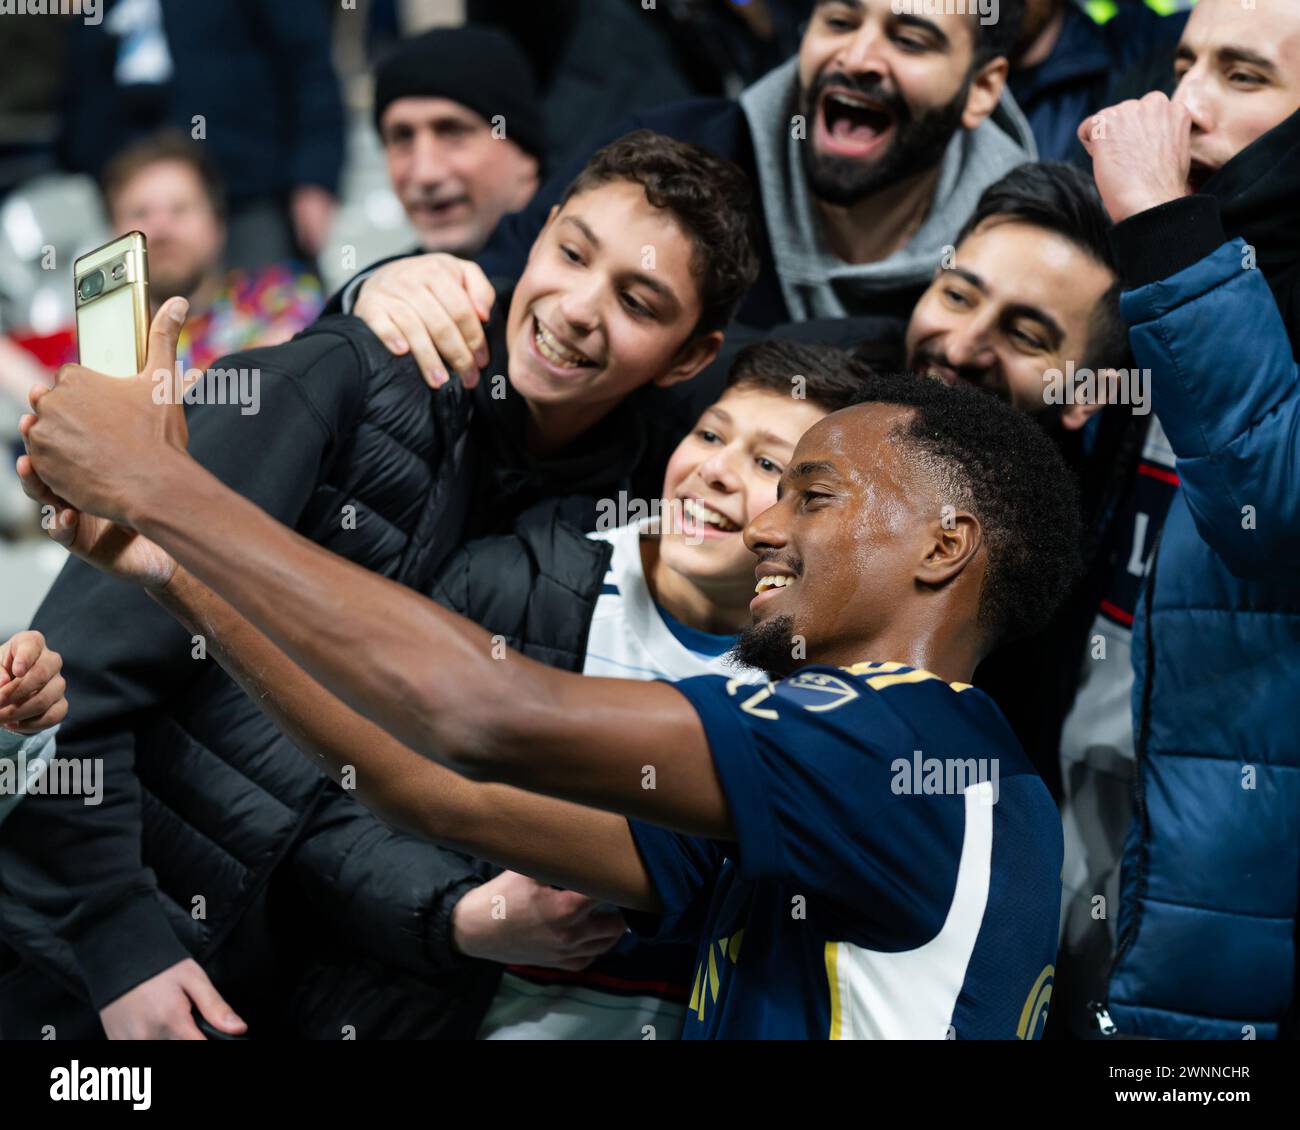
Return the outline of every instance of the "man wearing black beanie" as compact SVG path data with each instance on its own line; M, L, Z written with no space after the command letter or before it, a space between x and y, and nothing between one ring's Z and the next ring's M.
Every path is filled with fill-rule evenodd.
M391 183L427 252L446 252L468 257L477 254L503 216L525 207L537 190L544 147L544 126L535 81L528 60L509 37L492 29L469 27L436 29L401 43L376 68L374 119L385 151Z

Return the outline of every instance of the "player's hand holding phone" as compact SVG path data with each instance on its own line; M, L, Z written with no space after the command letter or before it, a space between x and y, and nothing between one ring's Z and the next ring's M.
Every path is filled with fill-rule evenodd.
M175 574L176 564L173 558L153 542L130 528L110 520L79 512L53 493L35 473L30 457L24 455L18 459L17 470L24 492L42 507L42 526L52 539L73 554L104 573L155 591L161 591Z
M184 447L188 437L182 406L152 395L158 384L149 376L154 370L174 372L176 342L189 305L178 297L165 304L154 319L148 338L149 350L141 374L129 380L110 380L81 366L64 366L55 389L33 388L30 399L35 413L20 420L20 431L30 453L19 458L17 469L24 491L43 508L42 525L54 541L102 571L156 590L165 587L175 571L175 561L155 544L119 521L80 509L48 481L69 482L79 501L99 502L93 492L81 493L81 480L104 483L129 459L145 474L156 474L156 466L140 457L139 445ZM124 510L127 494L104 508L111 512Z
M54 388L34 387L29 398L34 412L19 422L33 473L64 506L128 525L134 503L170 481L168 460L185 451L188 439L183 403L175 391L176 344L189 306L183 298L172 298L155 315L148 337L149 349L142 371L131 379L114 379L76 364L62 367Z

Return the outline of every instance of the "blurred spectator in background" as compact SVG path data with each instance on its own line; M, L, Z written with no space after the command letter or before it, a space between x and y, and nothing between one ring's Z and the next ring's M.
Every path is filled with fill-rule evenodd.
M182 295L190 301L190 315L180 340L178 358L186 368L205 369L226 353L285 342L315 319L323 303L319 281L292 263L279 263L252 274L238 270L227 272L223 265L226 205L222 182L206 148L181 134L161 133L134 143L109 161L103 173L104 205L114 234L137 230L146 234L151 300L154 312L170 297ZM51 370L78 357L71 325L63 334L48 337L38 359L0 338L0 388L23 405L33 380L52 381Z
M102 23L72 22L69 41L64 130L60 152L66 168L100 177L111 156L134 139L165 127L178 128L212 149L212 160L226 177L229 205L228 265L251 270L296 257L313 258L324 244L332 218L344 154L342 101L331 60L330 6L320 0L286 4L233 0L219 4L197 4L180 0L118 0L106 3Z
M114 232L142 231L147 237L151 300L155 311L169 298L180 294L190 301L190 313L180 341L178 357L187 368L205 369L224 354L284 342L315 319L323 302L318 281L289 262L270 265L254 274L223 269L226 205L222 181L205 148L181 135L162 134L140 141L112 159L105 170L103 184L106 206Z
M1042 160L1085 160L1075 132L1085 117L1121 97L1142 95L1168 77L1168 66L1187 16L1173 11L1174 5L1133 0L1084 7L1080 0L1026 0L1023 30L1015 52L1009 87L1029 121Z
M402 43L376 68L374 114L392 185L426 252L446 252L467 258L477 255L503 216L522 209L537 191L546 133L530 62L508 36L491 29L465 27L436 29Z
M603 132L630 114L670 102L704 96L732 98L798 51L802 26L814 6L811 0L667 0L649 8L638 0L554 0L544 5L525 5L513 0L470 0L466 6L469 22L495 25L509 31L528 54L542 82L549 157L557 163L586 157L593 132Z

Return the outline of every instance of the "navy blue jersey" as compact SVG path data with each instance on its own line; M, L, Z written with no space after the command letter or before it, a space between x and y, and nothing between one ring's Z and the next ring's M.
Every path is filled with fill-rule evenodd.
M770 686L706 676L674 684L699 713L730 809L735 842L711 842L632 821L633 836L665 910L652 920L634 915L636 929L666 939L694 938L699 948L684 1036L690 1038L1034 1038L1041 1034L1051 992L1061 894L1062 836L1057 809L997 707L979 690L892 662L847 668L811 667Z

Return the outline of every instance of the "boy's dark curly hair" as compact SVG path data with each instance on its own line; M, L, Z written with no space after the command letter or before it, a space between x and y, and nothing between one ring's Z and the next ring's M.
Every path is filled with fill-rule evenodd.
M560 203L561 208L576 196L613 181L628 181L641 185L651 206L669 211L694 243L692 268L700 289L702 312L695 335L726 328L759 272L753 187L742 168L700 147L645 129L631 132L597 152L569 186Z

